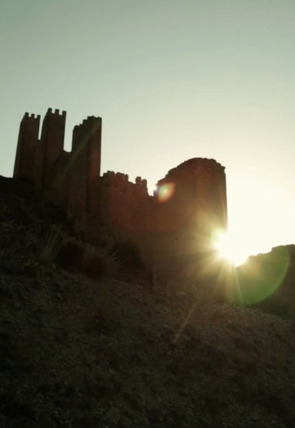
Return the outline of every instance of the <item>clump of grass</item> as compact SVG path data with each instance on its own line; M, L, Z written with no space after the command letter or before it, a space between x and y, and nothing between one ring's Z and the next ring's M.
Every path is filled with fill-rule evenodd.
M116 254L118 255L123 266L131 268L143 268L145 267L141 256L140 250L136 245L129 241L125 241L127 242L116 243L114 247Z
M102 248L93 246L89 244L85 244L83 248L84 252L83 253L82 264L81 268L82 272L89 276L101 277L104 276L110 276L114 274L117 270L119 266L119 260L116 254Z
M55 260L62 268L67 269L76 269L80 270L82 265L84 252L83 243L73 238L66 237L62 240L61 244L58 249Z
M44 264L56 263L64 269L73 269L92 277L112 276L117 270L119 266L119 259L115 252L108 249L92 245L88 243L84 243L74 238L61 236L60 228L52 227L49 233L45 244L41 249L38 255L39 261Z
M61 244L61 240L60 227L56 226L52 226L49 232L45 243L41 248L39 253L38 254L38 260L42 263L47 265L54 262L55 261L58 250L59 249Z

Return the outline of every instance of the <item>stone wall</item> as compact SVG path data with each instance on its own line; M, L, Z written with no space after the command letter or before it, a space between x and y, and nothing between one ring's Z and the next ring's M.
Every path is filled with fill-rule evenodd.
M158 182L158 189L152 197L148 194L146 181L138 177L133 184L126 174L110 172L100 175L101 149L101 118L90 117L74 128L71 153L63 150L66 113L49 109L43 121L40 141L39 137L40 116L26 114L21 123L14 170L14 177L32 180L37 191L61 207L83 227L89 237L99 241L102 224L120 242L131 242L137 245L147 266L154 267L159 271L191 271L188 262L194 266L201 253L205 254L212 249L211 236L216 228L227 228L226 185L224 167L212 159L193 158L170 170L165 177Z

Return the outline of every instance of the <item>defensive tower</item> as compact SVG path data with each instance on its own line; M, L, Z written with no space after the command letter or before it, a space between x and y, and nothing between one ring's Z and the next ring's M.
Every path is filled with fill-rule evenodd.
M35 154L38 141L40 122L40 115L25 113L20 125L19 135L18 139L16 156L15 161L13 177L18 178L33 179L34 175L34 167L36 163Z
M217 229L226 230L227 226L226 189L225 168L213 159L194 158L186 161L169 171L165 178L158 182L152 220L152 229L155 236L153 240L154 264L157 265L157 270L168 270L172 272L172 267L179 272L185 270L190 274L192 269L196 267L196 260L205 254L210 255L213 249L212 244L213 235ZM186 264L191 264L190 268Z
M94 199L95 187L100 176L101 152L101 134L102 122L101 118L92 116L84 120L82 124L75 126L73 131L72 150L69 165L69 191L68 208L73 213L80 212L83 218L90 215L93 210Z
M39 190L43 189L48 183L48 179L51 169L63 151L65 129L66 115L65 110L60 113L57 109L54 111L50 108L49 108L43 120L41 136L41 143L38 148L37 163L36 167L42 167L37 169L37 179Z

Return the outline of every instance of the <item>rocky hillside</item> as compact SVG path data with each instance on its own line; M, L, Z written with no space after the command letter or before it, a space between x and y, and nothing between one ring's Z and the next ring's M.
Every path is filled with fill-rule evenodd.
M80 254L86 247L73 246L60 256L52 254L57 230L59 237L77 240L77 232L55 208L38 200L27 184L0 177L0 359L1 365L0 398L0 427L60 428L112 428L217 427L250 428L295 427L295 337L294 326L290 320L251 308L237 307L215 301L200 293L201 284L181 283L151 286L148 276L142 270L123 266L122 257L103 252L93 258L102 268L92 270ZM68 262L71 254L77 265Z

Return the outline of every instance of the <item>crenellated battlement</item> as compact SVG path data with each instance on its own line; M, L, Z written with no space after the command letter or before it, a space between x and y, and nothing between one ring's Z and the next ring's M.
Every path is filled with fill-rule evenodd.
M66 111L61 110L57 109L48 108L47 113L45 114L50 115L66 117Z
M24 116L23 120L29 120L27 119L34 120L40 120L41 116L39 115L34 114L26 112Z
M120 173L118 172L108 171L104 173L100 179L100 182L106 185L115 186L125 186L129 184L134 184L130 182L129 181L129 176L126 174Z
M77 125L80 126L85 126L87 124L92 123L90 124L95 123L101 123L101 118L99 117L92 116L88 116L86 120L85 118L82 123L83 124Z
M147 187L147 180L140 177L136 177L135 182L133 182L129 181L129 175L127 174L122 173L118 172L108 171L104 173L100 179L100 183L103 185L121 188L125 188L128 186L133 189L136 188L143 190L148 194Z

